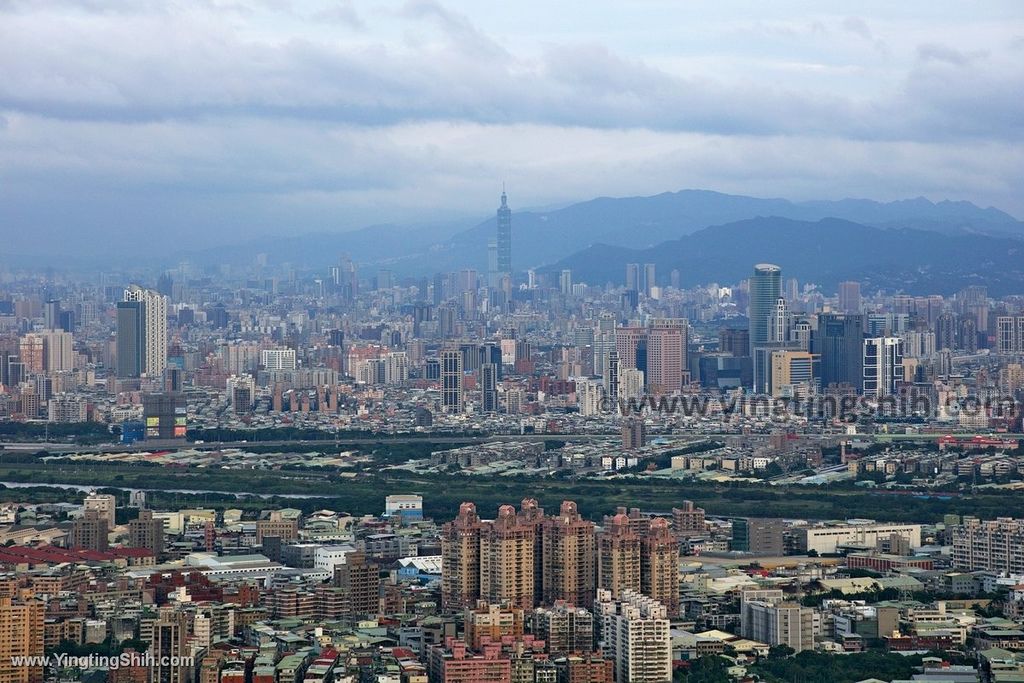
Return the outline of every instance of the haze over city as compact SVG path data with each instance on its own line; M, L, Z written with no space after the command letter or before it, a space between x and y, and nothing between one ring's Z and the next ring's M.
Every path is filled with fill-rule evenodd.
M1021 144L1024 47L1018 2L968 4L911 2L842 4L694 2L564 3L384 2L13 2L0 3L0 148L3 152L0 215L9 253L38 256L38 237L67 258L124 253L125 229L166 254L247 239L347 230L375 224L451 223L467 228L487 214L503 182L525 210L608 196L650 195L688 188L797 200L842 198L964 200L1024 215L1017 181L1024 172Z
M433 0L0 1L0 683L1012 683L1024 681L1024 133L1024 4L1013 2L479 2Z

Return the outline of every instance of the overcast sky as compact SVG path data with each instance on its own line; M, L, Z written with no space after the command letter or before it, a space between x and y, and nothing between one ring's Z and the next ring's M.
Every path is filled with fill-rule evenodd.
M559 0L501 2L218 0L191 3L156 0L0 0L0 232L12 252L102 249L112 235L165 249L175 239L207 243L453 216L475 218L493 212L504 181L514 209L608 195L650 194L691 187L798 200L841 197L964 199L1024 216L1024 2L839 1Z

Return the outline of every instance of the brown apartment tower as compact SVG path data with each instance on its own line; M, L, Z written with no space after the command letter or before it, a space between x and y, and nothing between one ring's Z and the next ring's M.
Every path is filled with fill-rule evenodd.
M563 501L558 516L546 518L542 527L542 604L553 605L557 601L563 601L574 606L591 608L596 594L596 547L595 524L582 518L574 501Z

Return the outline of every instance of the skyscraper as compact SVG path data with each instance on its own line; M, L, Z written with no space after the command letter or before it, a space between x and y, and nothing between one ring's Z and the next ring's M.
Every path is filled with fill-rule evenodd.
M441 388L441 405L443 412L458 414L463 412L464 405L463 400L463 360L461 351L457 349L445 349L440 352Z
M904 381L903 354L903 340L898 337L877 337L864 339L863 346L863 390L865 395L873 396L879 398L892 395L896 392L898 385Z
M497 378L497 367L494 363L488 362L480 365L481 393L481 413L497 413L499 408L498 403Z
M514 608L532 609L534 605L535 562L534 558L536 526L520 522L514 506L504 505L499 508L497 519L484 525L480 535L480 598L491 603L507 605Z
M161 375L167 365L168 334L167 327L167 298L157 292L133 285L124 291L124 303L140 303L135 320L126 314L124 320L126 324L125 348L129 348L141 346L140 372L152 377ZM122 349L121 340L122 304L118 304L118 352ZM123 374L119 372L120 377L134 377L138 374ZM131 362L135 360L133 352L129 352ZM133 337L137 334L139 338L138 344ZM121 368L120 353L117 367ZM126 370L135 369L125 365Z
M781 268L776 265L763 263L755 266L753 276L750 280L749 287L749 317L750 343L752 347L769 342L769 317L775 309L778 300L781 295Z
M590 608L595 598L596 582L596 548L595 525L581 517L575 503L571 501L563 501L558 516L547 518L542 522L542 603L551 605L558 601L564 601L571 605Z
M823 390L830 385L847 383L860 391L862 387L863 339L864 317L860 315L823 314L818 316L818 326L813 345L813 353L820 355L820 383Z
M626 590L639 591L641 579L640 564L640 538L632 529L626 514L621 513L605 520L604 525L598 537L598 588L610 591L612 598L619 598Z
M512 276L512 238L511 209L507 206L507 194L503 191L501 197L501 205L497 211L497 269L500 274Z
M480 596L480 537L482 524L477 514L475 504L466 502L461 504L459 512L456 518L442 526L441 535L442 575L441 581L442 609L447 613L457 612L475 605Z
M125 301L117 303L116 364L116 373L118 378L136 378L142 374L145 351L144 346L144 304L139 301Z
M679 609L679 543L677 537L671 532L668 521L664 517L652 520L647 534L642 538L640 557L641 583L641 593L662 603L666 608L669 616L677 616Z

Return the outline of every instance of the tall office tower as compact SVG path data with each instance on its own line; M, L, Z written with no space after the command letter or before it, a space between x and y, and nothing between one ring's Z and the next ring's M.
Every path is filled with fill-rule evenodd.
M261 351L260 358L260 363L267 371L294 370L297 368L297 364L296 353L294 349L289 349L280 348L276 349L265 349Z
M116 496L107 494L90 493L86 498L84 502L84 511L96 511L102 518L106 520L108 528L112 530L116 524L115 518L116 506Z
M619 598L625 590L639 591L641 583L640 562L640 536L631 528L628 516L622 512L612 517L606 517L602 529L597 538L598 552L598 587L610 592L613 598Z
M877 337L865 339L863 345L863 390L865 395L873 396L879 398L895 394L898 386L904 381L903 350L903 341L898 337Z
M604 655L614 660L615 680L619 683L666 683L672 680L672 652L669 621L666 607L657 601L632 590L624 590L616 600L602 590L599 596L598 614L601 620L601 649Z
M639 291L641 284L641 275L640 264L636 263L626 263L625 280L625 289L635 291Z
M723 328L719 330L719 352L730 354L735 357L739 357L750 356L750 341L749 330L736 328Z
M608 354L605 365L603 378L605 397L609 400L614 402L619 398L619 378L620 366L618 352L612 349Z
M790 341L792 326L792 316L785 298L779 297L774 308L771 313L768 322L768 343L785 343Z
M634 368L646 371L646 360L647 341L649 330L644 327L620 327L615 330L615 350L617 351L620 369L627 368Z
M47 330L56 330L61 329L61 301L54 299L50 299L45 302L44 307L44 325Z
M652 263L645 263L643 267L643 290L647 296L651 296L653 290L656 286L656 266Z
M45 363L46 359L45 352L45 344L43 335L34 333L30 333L23 336L19 341L19 354L21 361L24 365L25 371L30 374L42 374L46 371Z
M560 274L559 283L560 292L564 295L571 295L572 293L573 282L571 269L563 269Z
M834 384L850 384L858 391L862 390L863 360L864 317L860 315L823 314L818 316L818 325L813 344L813 352L820 357L820 385L823 390Z
M356 619L377 615L380 611L380 567L378 563L368 558L361 552L350 552L345 557L345 562L335 567L333 581L334 586L341 589L343 606L342 610L346 617Z
M662 603L666 608L669 616L677 616L679 611L679 541L670 529L669 522L664 518L656 518L651 521L649 531L642 537L640 552L641 593Z
M749 331L750 345L754 347L770 341L768 332L769 326L769 317L775 309L781 293L781 269L777 265L761 263L755 266L753 275L749 282Z
M672 509L673 520L672 525L672 530L678 537L683 538L702 535L707 533L705 510L696 506L692 501L684 500L681 507Z
M104 551L108 548L108 529L106 516L96 510L86 509L82 517L73 522L70 538L70 547L77 549Z
M129 522L129 547L150 549L158 559L163 552L164 544L164 519L155 518L152 510L142 509L136 519Z
M480 536L480 598L490 603L506 605L513 608L532 609L534 605L535 580L535 526L520 522L514 506L504 505L499 508L497 519L484 523Z
M441 351L439 356L441 377L441 408L444 413L460 414L464 411L463 390L463 358L460 350L448 348Z
M957 323L955 316L949 312L945 312L937 316L934 326L936 346L937 350L952 350L958 347L956 343L957 337L956 331Z
M189 615L183 612L177 612L170 608L162 608L155 619L144 619L139 623L140 639L150 644L146 652L150 663L149 680L155 683L186 683L192 680L192 667L188 665L191 648L189 628Z
M647 334L647 362L646 381L650 392L656 394L670 394L681 389L687 365L687 351L688 327L682 319L659 319L654 321Z
M596 588L596 547L595 524L582 518L575 503L571 501L563 501L558 516L545 518L541 524L542 552L542 583L541 600L543 604L552 605L559 601L579 607L589 608L594 603Z
M508 206L506 194L503 190L501 197L501 204L497 211L497 269L500 274L513 276L512 257L512 229L511 210Z
M813 355L806 351L784 350L776 350L771 353L770 360L771 367L770 376L770 392L773 397L792 397L797 395L806 396L810 394L814 384L814 367L815 359Z
M861 290L860 283L855 281L846 281L839 283L838 298L838 307L840 312L848 314L857 314L861 312Z
M454 613L475 606L480 597L480 540L482 523L477 514L475 505L467 502L461 504L459 512L454 520L443 525L441 531L442 576L441 580L442 608L445 613Z
M497 366L493 363L486 363L480 366L481 408L481 413L497 413L499 409L497 382Z
M47 331L42 334L44 354L44 364L46 372L52 373L74 369L73 335L69 332L63 331Z
M533 634L546 643L549 653L553 657L582 653L591 653L594 649L594 615L586 608L569 602L535 609L532 616Z
M42 683L44 676L42 661L44 657L45 625L46 604L41 600L31 599L22 600L10 595L0 595L0 632L3 636L0 640L0 681L7 683ZM34 666L25 660L18 664L18 658L38 658Z
M255 382L252 376L248 375L230 375L226 381L226 392L229 405L235 414L242 414L250 412L254 406L256 398Z
M145 355L144 338L144 304L139 301L125 301L117 303L116 362L116 373L118 378L137 378L143 373Z
M143 353L142 372L151 377L161 376L167 365L168 332L167 327L167 298L157 292L133 285L124 291L124 302L140 302L142 306L142 341Z

